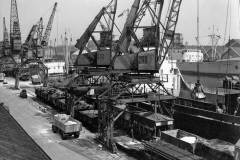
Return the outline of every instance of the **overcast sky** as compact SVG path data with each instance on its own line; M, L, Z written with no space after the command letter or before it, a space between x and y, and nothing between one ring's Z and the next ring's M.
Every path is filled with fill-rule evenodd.
M77 38L79 38L89 24L104 5L108 4L110 0L17 0L20 23L20 27L24 41L32 25L37 22L40 17L44 17L44 24L46 25L52 9L54 2L58 2L58 7L53 26L53 30L51 36L51 40L58 36L58 37L66 31L72 36L74 45ZM215 26L222 38L219 44L221 44L223 40L227 13L227 0L200 0L200 38L201 44L209 44L210 41L207 35L211 34L212 26ZM177 32L183 32L184 42L189 42L189 44L196 44L195 38L196 36L197 20L196 18L197 0L183 0L180 13L179 20L177 27ZM231 4L231 30L230 38L240 38L240 32L239 0L230 0ZM8 30L9 32L10 0L0 0L0 18L6 17ZM118 14L124 10L131 7L133 0L118 0ZM122 27L126 16L122 16L118 21L120 28ZM2 23L0 23L0 41L2 38ZM226 36L229 36L228 32ZM165 0L166 3L168 0Z

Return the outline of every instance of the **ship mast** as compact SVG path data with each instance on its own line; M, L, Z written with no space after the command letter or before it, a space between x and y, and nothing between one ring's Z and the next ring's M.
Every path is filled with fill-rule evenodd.
M210 37L211 41L211 49L212 47L211 60L213 61L217 60L216 54L216 50L218 42L221 37L221 36L216 34L215 31L215 27L213 24L213 28L212 33L211 35L207 35Z

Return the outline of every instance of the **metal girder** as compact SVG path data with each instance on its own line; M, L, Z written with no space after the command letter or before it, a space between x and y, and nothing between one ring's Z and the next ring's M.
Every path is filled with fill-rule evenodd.
M11 6L10 23L10 43L12 51L12 52L15 51L20 51L21 49L21 36L19 20L18 15L17 3L16 0L11 0Z
M163 37L161 38L160 49L158 57L159 58L158 60L161 66L163 62L164 61L169 49L171 46L174 39L175 30L177 25L180 9L181 4L182 0L173 0L172 3L167 19L166 28L165 26Z
M106 99L104 100L99 100L98 107L98 130L99 136L98 138L102 141L104 145L108 148L114 153L118 152L117 151L117 148L115 142L114 144L113 139L114 121L115 123L114 119L117 117L114 118L114 111L112 106L113 104L110 99Z
M109 82L110 77L106 74L102 73L96 74L88 73L90 74L80 74L71 81L70 81L68 85L69 87L72 86L86 86L91 88L92 87L97 86L101 86L106 83L110 83Z
M108 98L107 97L118 102L137 102L141 101L141 102L150 100L149 96L148 98L149 93L158 94L159 94L162 86L161 83L154 83L150 80L147 81L145 78L142 82L140 80L132 83L127 81L113 81L112 83L107 90L100 95L99 94L99 98L104 99ZM163 88L163 93L169 94L166 92ZM156 100L160 100L158 99L153 99ZM110 97L108 96L111 95Z
M75 62L76 67L78 64L78 59L82 58L81 57L81 55L89 40L91 38L96 46L97 46L97 49L100 50L105 48L106 50L106 46L102 47L101 44L99 44L95 38L94 39L93 33L96 33L95 28L96 30L97 24L98 26L99 22L102 27L103 25L100 19L104 18L107 24L107 31L104 29L103 33L104 32L110 32L111 34L111 44L108 44L111 51L112 47L112 40L113 36L112 36L114 25L115 27L115 17L117 5L117 0L113 0L105 7L103 7L93 20L85 31L79 39L78 39L76 44L75 47L79 49L79 53ZM109 21L107 21L104 15L107 14L109 18ZM109 10L111 11L108 11Z
M136 20L136 16L139 8L140 2L140 0L135 0L129 13L125 24L121 35L119 39L119 47L122 53L123 52L128 52L128 48L130 44L131 38L129 31L129 28L133 28Z
M52 12L47 25L44 35L42 39L41 44L43 46L48 46L48 43L50 36L52 28L52 26L56 10L57 6L57 1L54 5Z

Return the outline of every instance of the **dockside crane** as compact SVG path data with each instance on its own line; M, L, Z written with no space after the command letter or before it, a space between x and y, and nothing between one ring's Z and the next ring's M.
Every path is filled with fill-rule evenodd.
M151 106L153 102L160 102L160 91L164 90L165 93L169 94L167 90L164 87L160 78L155 76L154 74L159 72L160 67L166 56L173 40L182 0L173 0L171 1L165 24L162 21L162 13L164 2L164 0L134 0L133 4L128 16L120 37L118 41L114 42L114 45L110 45L109 49L110 53L105 52L101 53L102 50L92 35L97 25L104 13L105 8L102 9L92 22L88 28L77 42L76 47L80 50L75 65L88 68L88 70L81 69L81 73L76 81L83 82L88 79L88 83L79 83L78 88L81 93L87 93L91 89L96 89L96 91L101 87L104 91L94 94L95 98L93 101L97 101L98 113L98 125L99 139L109 148L114 152L116 148L113 139L113 135L114 125L117 120L127 109L128 104L144 102L150 102ZM95 52L83 54L83 51L90 37L96 43L97 51ZM151 25L146 25L141 23L146 16L147 12L151 20ZM137 33L139 29L143 29L144 37L140 39ZM114 107L120 104L121 108L120 113L115 111ZM131 51L131 44L135 45L136 50ZM174 98L170 95L164 100L168 99L172 100ZM106 80L102 84L101 80Z
M37 23L33 25L23 45L23 48L22 59L28 59L31 57L28 57L28 52L31 51L32 51L33 55L34 58L38 58L37 51L36 53L37 48L41 49L41 39L43 27L43 21L41 17L40 19Z
M57 5L57 1L54 5L51 15L48 22L47 26L45 30L44 35L41 41L41 45L44 47L48 46L50 36L52 28L54 18L56 11Z
M43 61L44 55L44 50L48 45L49 38L51 33L52 27L53 22L57 6L57 3L55 3L48 22L46 29L45 28L44 36L42 36L43 32L43 22L42 18L35 24L32 27L27 37L23 46L22 61L20 66L18 66L16 73L15 88L18 89L19 87L19 78L23 70L23 67L28 64L32 63L36 63L39 65L40 71L42 71L44 75L43 76L43 86L47 86L48 68L44 65ZM27 54L29 54L29 52L32 52L31 56Z
M4 52L3 56L0 57L1 69L2 70L11 74L13 74L15 68L20 61L19 54L20 56L21 50L21 36L19 20L18 13L17 4L16 0L11 0L10 19L10 40L7 40L8 35L6 26L5 19L4 20L4 29L3 33L4 37L4 41L5 41L3 46L4 48ZM5 67L9 69L5 70Z
M10 45L9 36L6 25L5 18L4 16L3 19L3 56L9 55L10 51Z
M5 18L4 16L3 19L3 41L2 50L0 58L2 59L4 58L2 57L10 56L10 49L9 36L6 25ZM0 63L0 72L3 72L5 67L4 60L2 60Z
M120 54L116 55L116 59L113 59L113 73L110 74L111 76L108 89L98 96L99 102L98 109L99 122L101 126L100 128L104 134L108 147L114 146L113 135L114 125L116 121L128 108L128 104L147 102L153 106L156 113L158 104L160 107L161 95L160 91L162 90L170 95L162 99L166 99L170 100L174 99L164 87L159 77L154 76L153 73L158 73L161 65L164 60L173 41L180 8L182 0L173 0L170 6L170 10L168 11L166 25L161 22L161 19L164 0L160 0L156 1L146 0L141 3L139 0L135 0L126 22L118 44ZM140 23L146 14L146 11L149 11L152 19L152 26L140 26ZM145 29L145 33L151 33L146 35L141 40L137 38L136 29L141 28ZM138 48L138 50L134 53L129 52L130 43L133 38ZM118 105L122 108L120 112L116 113L113 108ZM164 109L171 115L171 111L165 107ZM154 2L154 9L149 5ZM162 29L163 35L160 35L160 28ZM149 45L155 49L149 50ZM155 127L155 137L157 132ZM149 87L149 91L145 88Z
M107 55L107 57L111 57L112 42L113 37L112 32L113 32L113 28L115 25L114 21L115 17L117 4L116 0L112 0L107 6L103 7L95 17L88 27L82 35L77 41L75 47L79 49L79 53L75 62L75 67L86 66L84 67L90 66L95 67L99 65L100 66L105 66L109 65L109 61L110 59L108 58L104 60L104 55ZM82 54L84 50L90 51L91 50L87 48L87 44L91 39L98 51L94 52L90 52L87 54ZM100 40L98 41L95 37L96 32L100 34ZM101 26L102 30L98 31L97 30L98 23Z
M178 16L180 10L181 0L173 0L167 15L166 25L161 21L162 15L162 9L164 4L164 0L160 0L154 1L148 0L142 1L141 6L139 0L135 0L129 15L118 44L120 49L120 51L115 57L113 64L113 68L117 70L131 70L132 72L136 72L154 73L158 73L163 61L164 61L170 47L171 47L174 37ZM147 12L150 16L152 21L151 25L143 25L141 23L146 16ZM143 38L137 38L137 31L141 29L143 30ZM133 40L135 49L131 52L130 44ZM128 66L123 66L123 61L128 61ZM154 3L154 7L150 6ZM118 56L122 54L124 56ZM140 8L137 10L135 9Z
M78 39L76 44L75 47L79 49L79 54L77 58L77 60L82 53L84 49L90 38L92 38L93 41L97 46L99 48L98 44L96 40L93 36L94 35L92 35L95 29L100 21L102 17L105 13L106 8L104 7L103 7L91 23L79 39Z

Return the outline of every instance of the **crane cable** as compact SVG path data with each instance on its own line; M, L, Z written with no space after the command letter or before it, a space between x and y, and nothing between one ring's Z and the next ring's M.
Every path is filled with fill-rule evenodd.
M229 19L228 21L229 15L229 13L230 1L228 0L227 4L227 8L226 19L225 26L224 37L223 44L225 44L226 40L227 29L228 23Z
M231 2L228 0L227 10L227 14L225 27L224 40L224 44L226 41L227 31L227 29L229 33L227 34L229 34L228 37L228 41L227 56L227 61L226 74L226 78L228 73L229 67L229 61L230 51L229 53L230 49L230 40L231 32L230 34L231 28L231 23L232 19L231 8L232 10ZM227 103L227 105L225 101L226 107L227 113L229 109L229 105L231 104L230 100L231 101L230 97L228 95ZM230 88L231 90L230 85L229 87L226 88L225 87L224 93L227 93L227 89L228 88L229 88L229 92L230 92ZM229 28L227 28L228 26L228 22L229 24Z

